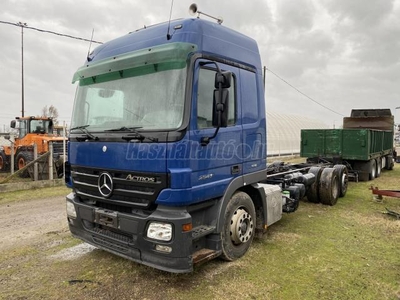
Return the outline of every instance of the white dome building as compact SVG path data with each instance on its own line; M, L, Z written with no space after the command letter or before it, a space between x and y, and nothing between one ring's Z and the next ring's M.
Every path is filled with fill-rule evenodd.
M267 156L286 156L300 153L300 149L301 129L325 129L329 127L320 121L301 116L293 115L289 115L272 112L267 112Z

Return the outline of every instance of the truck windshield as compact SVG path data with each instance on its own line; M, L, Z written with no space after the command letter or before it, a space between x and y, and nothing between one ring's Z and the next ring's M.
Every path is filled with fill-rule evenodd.
M169 68L161 67L157 64L152 64L144 67L121 71L118 78L107 75L99 76L81 81L77 89L71 124L71 128L88 125L90 130L96 132L121 128L140 128L140 130L167 130L176 129L182 124L186 73L186 65L173 65Z

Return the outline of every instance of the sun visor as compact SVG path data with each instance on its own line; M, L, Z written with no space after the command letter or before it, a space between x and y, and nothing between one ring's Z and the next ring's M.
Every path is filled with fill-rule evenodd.
M99 61L92 64L88 64L80 68L73 76L72 83L74 83L79 80L109 73L116 72L152 64L182 61L186 61L189 54L195 52L197 48L196 44L178 42L180 43L171 43L144 49L107 58Z

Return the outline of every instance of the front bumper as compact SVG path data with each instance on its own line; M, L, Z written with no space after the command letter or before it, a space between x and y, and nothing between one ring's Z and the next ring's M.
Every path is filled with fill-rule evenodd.
M99 248L130 260L162 270L177 273L193 272L192 247L192 237L191 232L182 232L182 225L191 223L191 217L185 208L177 208L160 206L152 213L148 215L139 211L135 214L130 214L111 211L106 212L111 216L108 223L99 220L99 208L82 203L74 193L70 193L66 200L74 204L77 215L76 218L68 217L69 228L73 236ZM173 232L171 241L165 242L147 238L147 228L151 221L162 222L166 222L172 224ZM172 249L170 253L167 253L156 250L156 245L163 246L167 246Z

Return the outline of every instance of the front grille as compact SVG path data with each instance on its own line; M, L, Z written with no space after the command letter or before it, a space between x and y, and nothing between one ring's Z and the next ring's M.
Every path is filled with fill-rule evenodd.
M64 145L63 141L59 141L55 142L52 142L53 148L53 153L56 155L63 155L64 151L63 150ZM66 153L67 155L67 152Z
M127 253L129 252L129 248L128 247L124 245L120 245L116 243L109 241L106 239L96 236L92 236L93 242L97 244L105 247L116 251L120 253Z
M114 232L103 228L98 227L94 227L93 230L96 233L103 236L114 239L127 244L133 244L133 241L132 236Z
M161 190L167 187L167 174L142 173L99 169L71 166L71 175L76 192L80 199L87 204L89 203L94 206L111 209L116 211L125 212L129 212L134 208L151 209L155 201ZM113 188L111 193L108 197L104 197L99 190L99 176L106 171L111 176L113 183ZM131 180L133 178L149 178L154 179L154 182L146 182Z

